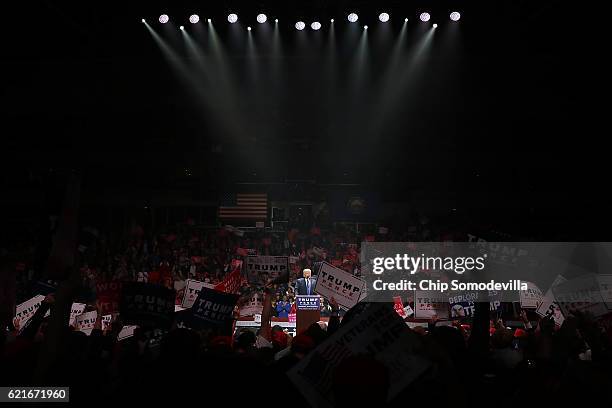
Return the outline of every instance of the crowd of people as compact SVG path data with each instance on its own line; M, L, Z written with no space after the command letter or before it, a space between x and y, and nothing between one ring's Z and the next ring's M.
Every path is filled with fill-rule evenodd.
M91 335L75 330L68 323L71 303L79 301L87 304L87 310L96 310L96 283L103 281L144 281L167 286L180 292L188 278L216 285L228 275L232 259L243 259L250 254L290 256L291 268L290 282L294 282L303 269L325 260L355 275L360 274L359 245L362 240L402 240L408 237L387 230L365 235L348 230L322 231L314 226L310 231L262 232L245 233L234 228L203 229L189 224L152 234L135 225L124 238L117 240L92 228L86 228L92 238L80 250L78 282L57 282L57 293L48 295L24 327L9 325L1 334L1 385L70 385L71 401L100 401L122 403L197 403L250 404L287 403L307 407L307 400L286 374L328 338L361 314L368 304L361 302L341 316L335 302L325 302L328 323L318 322L294 337L272 322L267 326L265 317L260 330L239 329L232 333L193 329L176 324L164 332L152 327L138 327L129 338L117 339L123 327L120 317L103 328L100 312ZM411 328L414 352L431 363L430 369L405 386L390 402L386 399L393 382L389 368L367 355L350 355L332 373L331 392L334 406L433 404L451 404L455 406L503 406L559 404L583 402L597 394L603 407L611 402L607 387L612 384L612 331L605 322L581 312L568 316L560 328L549 318L538 319L535 325L523 313L524 327L511 331L497 315L490 315L489 304L476 304L473 318L442 325L435 322ZM294 311L295 292L291 285L282 283L266 288L263 312L284 320ZM26 295L34 282L41 279L24 258L19 262L18 291Z

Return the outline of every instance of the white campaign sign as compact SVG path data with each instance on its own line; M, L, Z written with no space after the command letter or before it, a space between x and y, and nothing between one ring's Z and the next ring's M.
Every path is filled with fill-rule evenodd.
M525 282L528 286L527 290L521 290L519 294L520 298L520 304L521 308L532 309L537 308L542 301L542 291L533 283L529 282Z
M565 318L564 317L558 304L555 300L552 288L566 281L565 277L558 275L555 279L546 293L542 299L542 301L536 310L537 314L543 317L551 315L557 326L561 326Z
M422 291L416 290L414 297L414 303L415 307L414 316L416 318L425 318L430 319L435 316L439 319L449 319L449 314L448 297L443 296L439 291Z
M601 294L606 305L609 310L612 310L612 274L603 274L601 275L597 275L597 279L600 287Z
M69 326L74 326L75 324L75 317L83 313L85 309L86 305L87 304L81 303L73 303L71 307L71 311L69 321Z
M110 314L103 316L101 322L101 327L103 331L107 330L112 321L112 315Z
M184 296L182 302L181 307L186 308L191 308L197 297L200 291L203 287L214 289L214 285L195 280L190 279L186 280L186 284L184 292Z
M332 296L339 305L346 309L352 308L359 300L363 292L366 285L365 281L341 269L335 267L327 263L323 262L319 271L316 281L315 292L329 300Z
M420 376L430 367L431 363L424 357L415 353L420 346L421 340L418 335L408 329L402 318L398 316L393 307L380 303L369 303L360 314L320 344L288 372L289 378L313 407L329 407L340 405L338 401L334 401L332 389L333 371L349 356L367 354L385 366L388 370L390 383L387 400L391 400L408 385Z
M565 315L569 314L574 310L592 313L595 317L599 317L608 313L608 309L603 299L600 284L597 280L595 275L583 275L560 284L552 288L555 298Z
M95 325L97 317L97 311L91 311L86 313L81 314L75 317L75 328L77 331L81 331L89 335L90 335Z
M117 338L119 342L120 341L133 336L134 334L134 330L139 326L133 325L129 325L127 326L123 326L122 330L119 333Z
M42 302L46 297L42 295L38 295L18 305L16 309L15 317L18 321L20 328L23 328L29 319L34 315L36 311L40 306Z

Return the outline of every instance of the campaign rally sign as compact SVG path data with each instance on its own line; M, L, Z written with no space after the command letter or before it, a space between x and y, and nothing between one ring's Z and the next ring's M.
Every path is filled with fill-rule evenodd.
M451 315L452 318L473 317L475 310L475 302L478 302L479 296L478 292L455 292L448 299ZM498 311L501 307L501 301L497 300L490 300L489 303L490 306L489 311ZM493 293L489 292L489 300L493 297Z
M205 327L229 329L231 334L231 324L233 320L233 312L239 296L235 294L231 294L217 291L212 289L202 288L198 297L191 308L192 315L191 324L194 328L205 328Z
M596 275L583 275L552 287L553 294L561 309L564 315L567 316L574 310L591 313L596 317L600 317L608 313L608 309L604 301Z
M88 335L90 335L95 325L97 317L97 311L92 311L83 313L75 317L75 330L83 332Z
M109 315L103 315L101 321L101 327L102 331L109 329L112 322L112 314L107 314Z
M520 303L521 308L526 309L536 309L542 301L543 296L542 292L534 283L530 282L526 282L528 289L519 291Z
M249 316L253 316L257 314L261 314L263 310L263 293L257 292L253 292L247 302L240 307L239 314L240 317Z
M556 326L561 326L564 320L564 316L559 305L555 300L552 288L568 280L560 275L559 274L555 279L546 293L543 297L541 302L535 312L542 317L551 316L555 322Z
M281 282L287 282L289 274L289 261L287 256L247 256L245 266L245 271L248 282L255 285L264 285L272 281Z
M600 291L604 302L609 310L612 310L612 274L603 274L601 275L597 275L597 279L600 287Z
M173 320L174 315L175 291L160 285L138 282L130 282L123 285L120 307L122 319L124 323L144 326L151 325L160 328L169 328Z
M367 354L385 366L389 375L389 389L386 401L391 400L408 385L423 374L431 365L427 359L415 352L421 345L421 338L409 329L391 306L383 303L367 303L360 314L324 341L291 369L288 373L289 378L312 406L329 407L340 405L340 401L335 401L332 388L333 374L337 367L349 356Z
M316 280L315 292L328 299L334 298L338 305L346 309L352 308L359 300L363 292L366 285L365 281L339 268L337 268L325 262L322 262Z
M46 297L42 295L38 295L16 306L16 310L15 317L18 321L19 327L23 328L29 319L33 317L36 311L40 306L42 302Z
M97 307L102 314L107 314L119 311L119 306L121 295L122 282L114 280L115 281L98 282L96 286Z
M135 325L126 325L128 326L123 326L121 330L118 334L117 339L119 341L126 339L133 336L134 334L135 329L139 327Z
M224 280L215 286L214 285L214 289L220 291L230 293L239 293L241 287L242 281L242 277L241 273L243 262L242 260L232 259L230 266L230 272L225 276Z
M192 306L200 292L203 287L211 288L212 289L214 285L191 279L186 280L186 285L184 291L184 295L181 304L182 308L188 308L192 307Z
M320 296L316 295L297 295L296 298L296 310L320 310Z
M414 297L414 318L423 318L430 319L435 316L440 319L449 319L448 299L443 296L440 292L434 291L422 291L416 290Z
M70 317L69 320L69 325L74 327L75 323L75 317L83 313L85 309L86 305L87 304L81 303L73 303L71 307Z

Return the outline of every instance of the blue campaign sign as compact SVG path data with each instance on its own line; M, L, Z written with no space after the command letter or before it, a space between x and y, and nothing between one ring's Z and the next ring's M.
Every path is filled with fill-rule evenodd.
M298 295L296 298L296 310L320 310L320 296L316 295L312 296L304 295Z

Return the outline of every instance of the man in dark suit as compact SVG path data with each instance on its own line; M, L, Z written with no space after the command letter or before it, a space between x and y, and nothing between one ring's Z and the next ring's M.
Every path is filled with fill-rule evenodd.
M295 291L296 295L315 295L314 291L316 284L316 278L312 277L312 271L308 268L303 270L303 277L296 280L296 284Z

